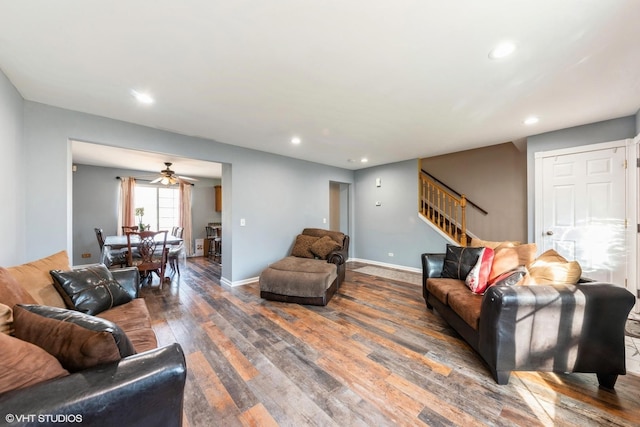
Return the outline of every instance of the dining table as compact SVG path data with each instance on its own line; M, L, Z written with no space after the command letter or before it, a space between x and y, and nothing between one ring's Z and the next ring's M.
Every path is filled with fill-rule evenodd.
M104 246L109 246L113 249L120 249L128 247L127 236L125 235L118 236L114 235L112 236L106 236L104 242ZM176 237L171 235L167 235L166 240L166 246L178 245L183 242L183 238ZM133 235L132 238L131 245L135 247L139 246L140 240L137 235ZM154 238L161 243L163 239L163 235L158 235Z

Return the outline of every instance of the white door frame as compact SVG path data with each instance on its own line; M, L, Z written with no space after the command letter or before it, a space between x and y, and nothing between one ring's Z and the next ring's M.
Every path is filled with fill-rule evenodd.
M535 194L534 201L535 205L534 214L534 241L538 247L542 248L543 229L542 170L543 158L616 148L616 147L624 149L627 166L625 173L625 208L627 223L625 237L627 248L626 278L625 283L616 284L625 287L636 296L638 292L638 287L635 278L640 277L639 264L637 260L638 247L640 247L640 235L636 224L640 224L640 218L638 214L640 210L638 193L640 177L640 173L636 165L640 156L638 149L640 135L633 139L629 139L593 144L535 153ZM633 311L640 315L640 300Z

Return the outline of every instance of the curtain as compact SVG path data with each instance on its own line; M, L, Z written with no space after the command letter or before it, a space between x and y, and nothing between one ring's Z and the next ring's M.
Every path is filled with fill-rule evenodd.
M118 212L118 216L117 235L122 235L122 226L127 225L135 225L135 209L134 205L135 201L135 179L132 177L121 177L120 194L120 208Z
M192 185L187 183L180 183L179 187L180 191L180 223L183 228L183 240L187 257L193 255L192 222L191 208L192 200Z

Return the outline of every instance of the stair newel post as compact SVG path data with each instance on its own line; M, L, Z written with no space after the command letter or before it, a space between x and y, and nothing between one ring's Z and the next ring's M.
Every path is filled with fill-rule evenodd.
M466 246L467 244L466 221L466 204L467 202L464 193L461 197L460 205L461 209L461 221L460 232L461 230L460 242L461 246Z

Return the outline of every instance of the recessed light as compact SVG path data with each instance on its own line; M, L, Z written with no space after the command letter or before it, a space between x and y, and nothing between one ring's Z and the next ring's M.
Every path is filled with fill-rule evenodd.
M136 99L138 101L141 103L146 104L151 104L155 101L154 100L148 93L139 92L135 90L132 90L131 93Z
M367 163L368 161L369 160L365 157L361 158L361 163Z
M355 163L356 161L357 160L353 159L350 158L346 160L350 163Z
M531 125L535 124L539 122L539 118L535 116L531 116L529 117L528 117L522 122L526 125Z
M500 43L490 51L488 55L490 59L500 59L508 56L512 54L516 49L516 45L512 42L504 42Z
M297 137L292 137L291 142L292 144L297 145L301 143L301 138Z

